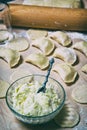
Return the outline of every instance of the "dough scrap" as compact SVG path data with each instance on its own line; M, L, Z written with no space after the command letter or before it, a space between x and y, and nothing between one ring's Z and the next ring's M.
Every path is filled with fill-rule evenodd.
M55 47L54 41L51 39L46 37L42 37L42 38L37 39L32 42L32 45L40 49L41 51L42 49L42 52L46 55L50 55L53 51Z
M87 42L85 41L78 41L80 42L76 42L72 47L83 53L86 57L87 55Z
M34 53L30 54L30 55L26 57L25 62L28 62L38 67L43 70L44 69L46 69L49 65L49 61L47 57L43 54L41 53Z
M87 83L83 83L85 84L81 84L75 87L72 91L72 97L75 101L79 103L84 103L82 104L87 103Z
M65 63L59 63L61 64L57 63L53 66L53 69L52 70L58 73L59 73L59 74L65 83L70 83L74 82L77 75L77 73L75 69L70 65Z
M48 31L44 30L41 30L29 29L30 30L26 31L27 36L32 40L38 39L38 38L47 36L48 35Z
M69 46L71 43L71 39L67 34L67 33L61 31L57 31L55 32L54 32L49 35L50 37L51 38L62 45L63 46Z
M63 60L69 64L71 65L75 63L77 59L76 53L75 52L72 48L60 47L58 48L56 48L53 55L54 57L59 58Z
M2 47L0 47L0 58L2 58L7 61L11 68L18 64L20 59L20 55L18 51L8 48Z
M16 37L18 38L14 38L8 42L7 47L12 49L15 50L20 51L24 51L29 48L29 43L27 39L23 37Z
M10 85L8 82L0 79L0 98L5 98L6 92Z
M80 117L78 112L72 107L67 104L66 103L60 112L54 119L54 120L56 123L57 124L61 127L64 128L69 128L73 127L78 124L79 120L80 122Z

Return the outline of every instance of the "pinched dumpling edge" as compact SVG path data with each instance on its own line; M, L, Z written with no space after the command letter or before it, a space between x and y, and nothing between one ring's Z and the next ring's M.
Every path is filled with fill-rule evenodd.
M20 57L20 53L18 51L8 48L4 47L0 47L0 57L7 61L11 68L15 66L19 63ZM11 54L10 55L10 53L11 53Z
M25 59L25 62L30 63L38 67L43 70L48 68L49 64L49 61L47 57L43 54L39 52L37 53L32 53L28 55ZM38 62L39 62L39 63L38 64ZM42 65L41 66L41 64L42 64Z
M77 76L77 72L74 68L74 67L66 63L56 63L53 67L53 69L52 70L58 73L64 82L68 84L71 83L73 83L74 82ZM69 73L67 72L64 71L69 71ZM64 75L65 72L65 77ZM69 70L66 70L67 69Z
M85 41L81 41L77 42L71 47L81 52L86 56L87 56L87 42Z
M67 46L71 45L71 41L72 43L71 39L66 32L61 31L57 31L52 33L48 36L63 46Z
M45 55L50 55L53 51L55 49L55 45L54 41L50 38L46 37L43 37L39 38L35 40L32 42L32 46L39 48Z
M48 35L48 31L44 30L36 29L28 29L26 32L27 36L30 40L34 40L39 38L42 37L46 37Z
M87 74L87 64L86 64L82 66L81 71Z
M56 48L53 55L56 59L57 58L61 59L71 65L75 63L77 59L77 56L74 50L75 49L63 47L58 47L60 48Z

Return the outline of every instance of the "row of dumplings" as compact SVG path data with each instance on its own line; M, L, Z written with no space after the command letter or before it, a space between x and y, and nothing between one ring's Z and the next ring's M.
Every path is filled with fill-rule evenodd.
M30 30L29 29L28 34L30 37L32 42L32 46L39 48L43 53L42 54L40 53L33 53L29 55L26 59L26 63L27 62L31 63L37 66L41 69L45 69L49 66L49 62L46 56L48 56L52 54L53 57L61 59L65 62L61 64L57 63L56 65L55 63L52 70L58 73L59 73L59 74L65 83L70 83L74 82L78 74L72 65L76 62L77 58L77 54L75 52L73 48L76 48L77 49L75 45L79 45L80 51L86 55L87 47L84 49L85 44L86 46L87 44L87 42L83 41L83 42L76 43L72 48L68 47L69 46L72 44L72 40L70 38L65 32L57 31L52 33L48 35L48 38L46 32L44 32L45 37L40 37L39 38L38 33L37 34L37 38L36 36L33 32L33 30ZM60 47L56 47L55 41L60 44L62 45ZM83 68L82 66L82 71L86 72L86 69L84 69L86 65ZM82 46L82 51L81 49ZM36 33L36 32L38 31L34 32Z
M33 41L32 44L32 46L34 46L38 48L42 51L43 51L45 55L50 55L50 54L55 48L55 44L54 40L55 41L60 44L65 47L70 46L72 42L71 38L68 36L66 32L59 31L53 32L50 34L48 34L48 31L41 30L37 30L29 29L26 33L29 38ZM24 50L28 49L29 45L29 42L23 37L18 37L14 38L8 42L7 47L15 50L22 51L26 51ZM71 47L79 50L87 56L87 42L85 41L81 41L76 43ZM0 31L0 43L4 41L4 40L11 39L12 37L12 36L9 32L5 31ZM63 49L67 54L67 50L69 54L69 50L67 49ZM56 52L58 52L57 50ZM60 49L61 51L61 48Z
M31 63L32 64L38 67L43 70L48 68L49 64L49 60L47 56L51 55L51 53L53 57L61 59L65 62L61 64L58 63L54 65L53 70L54 71L59 73L61 77L64 81L65 83L69 83L74 82L75 78L77 77L77 73L73 66L72 65L76 62L77 58L77 56L73 48L77 49L81 51L87 56L87 43L86 41L82 41L73 45L72 48L68 47L72 43L71 39L65 32L57 31L52 33L48 35L48 33L47 31L35 30L28 30L26 33L31 42L32 46L37 48L42 51L40 52L30 54L25 58L25 62ZM30 45L29 41L26 38L22 37L18 37L14 38L7 43L5 47L0 47L0 57L7 61L9 64L11 68L18 64L20 60L21 54L20 56L20 51L24 51L28 49ZM87 67L83 67L82 70L82 71L87 72ZM56 42L58 45L58 43L62 46L58 47L56 46ZM4 33L6 33L5 31Z
M39 39L39 38L43 37L47 37L51 38L51 40L53 39L55 41L61 45L65 47L71 46L72 42L71 38L68 36L66 32L60 31L53 32L48 34L48 32L43 30L44 31L40 30L34 30L32 29L31 31L31 29L27 31L27 34L29 38L33 41L36 40L33 44L35 44L35 47L36 45L39 49L40 47L40 45L38 45L39 43L37 45L37 43ZM75 45L72 46L72 48L74 48L80 51L87 56L87 41L79 41L81 42L76 42ZM41 41L43 40L40 40L40 43L43 43ZM48 54L50 53L46 54L46 55L50 55ZM52 41L50 41L52 42L54 41Z

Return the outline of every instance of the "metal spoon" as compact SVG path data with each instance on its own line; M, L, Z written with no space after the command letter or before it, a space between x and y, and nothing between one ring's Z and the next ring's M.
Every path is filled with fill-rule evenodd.
M48 81L48 80L52 66L54 62L54 58L53 58L48 62L50 63L50 67L49 68L44 82L41 88L38 89L37 93L42 92L44 92L45 94L46 88L46 84Z

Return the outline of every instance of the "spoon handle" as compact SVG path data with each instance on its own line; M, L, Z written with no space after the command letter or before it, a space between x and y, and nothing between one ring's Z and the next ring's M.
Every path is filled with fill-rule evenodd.
M54 58L53 58L48 62L50 63L50 67L49 68L44 82L42 86L38 91L38 93L42 91L45 92L46 88L46 83L48 82L48 78L50 74L51 69L54 62Z
M46 78L43 84L43 86L46 86L47 81L48 83L48 78L50 74L51 69L54 62L54 59L53 58L49 61L50 65L50 66L47 73Z

